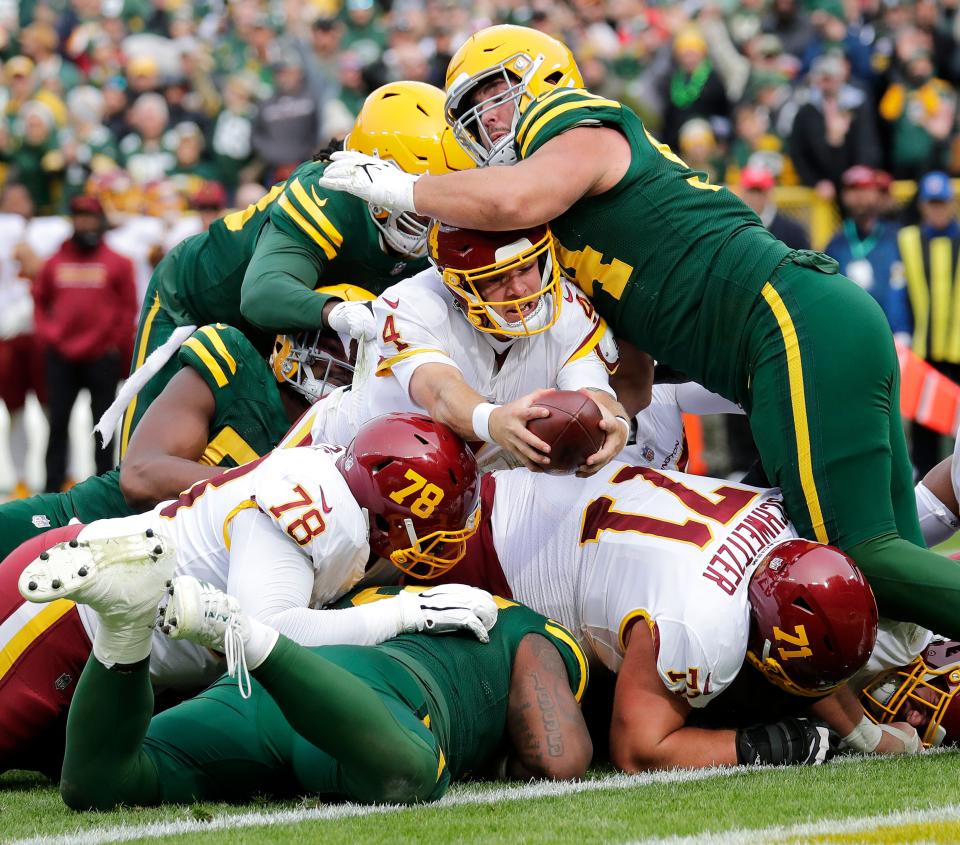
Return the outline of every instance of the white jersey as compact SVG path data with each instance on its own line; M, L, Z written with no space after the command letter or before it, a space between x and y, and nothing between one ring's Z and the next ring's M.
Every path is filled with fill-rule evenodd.
M245 562L265 589L280 559L300 558L304 572L312 572L312 591L304 595L303 606L319 607L340 598L362 578L369 555L368 522L334 463L340 448L319 446L279 451L196 484L175 500L162 503L149 513L123 519L100 520L82 529L80 539L108 536L153 528L169 539L177 554L176 575L191 575L226 592L231 581L231 565L237 565L237 554L255 557ZM158 634L154 637L151 667L156 685L192 688L210 682L221 669L209 651L189 642L171 640ZM232 550L232 534L241 519L255 521L247 527L257 535L256 546ZM89 631L93 612L80 606Z
M676 384L653 384L650 404L636 415L636 441L625 446L617 459L636 465L647 466L661 470L685 471L689 454L687 447L683 417L683 413L708 414L724 413L743 414L742 408L693 382Z
M495 491L491 522L493 547L514 598L561 622L576 634L589 654L616 673L625 653L624 635L632 622L648 623L658 644L657 670L666 687L701 708L731 683L743 664L749 633L748 581L759 557L771 544L797 535L785 516L781 493L718 480L614 463L593 477L549 476L518 470L494 473Z
M425 363L440 363L459 369L466 383L492 403L506 404L540 388L578 389L593 388L615 395L609 384L609 375L616 367L618 352L612 335L587 299L574 286L562 282L563 303L558 320L548 331L515 341L499 367L494 350L483 334L470 326L435 269L428 269L391 287L372 303L377 326L379 362L359 384L356 379L350 390L337 391L316 406L311 435L313 442L331 442L346 445L360 423L389 412L427 412L410 397L409 384L415 370ZM483 444L476 456L483 472L512 465L495 444Z
M26 219L16 214L0 214L0 340L31 332L33 323L33 304L29 282L20 276L20 267L13 257L16 247L24 238L26 227Z

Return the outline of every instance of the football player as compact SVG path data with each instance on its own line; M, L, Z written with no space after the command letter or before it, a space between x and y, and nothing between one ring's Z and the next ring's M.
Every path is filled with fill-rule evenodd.
M357 283L377 293L398 278L425 266L425 222L410 214L396 214L320 187L317 181L327 164L323 160L302 163L286 182L274 186L258 203L214 221L208 231L184 240L157 265L143 303L130 378L96 428L108 443L122 413L120 455L124 456L130 436L144 411L178 369L171 356L196 325L223 321L243 331L264 354L277 332L328 328L353 338L372 337L373 325L368 306L313 292L321 284ZM378 155L393 166L418 172L441 172L472 164L445 130L442 91L419 82L395 82L379 88L367 98L345 143L347 148Z
M429 215L459 226L506 230L551 222L562 268L586 292L617 335L746 409L768 479L782 489L791 516L803 536L838 545L852 556L870 580L884 614L960 638L960 563L947 562L923 548L912 490L912 474L899 413L899 370L892 337L881 309L862 288L837 274L837 263L818 253L791 250L765 230L757 216L728 189L712 184L651 135L634 112L623 104L581 89L582 78L568 49L539 30L501 25L477 32L452 56L447 75L447 115L461 142L478 162L516 164L445 175L403 175L357 152L341 152L320 181L325 188L341 188L392 210Z
M587 664L573 637L559 625L516 603L498 600L488 621L490 642L487 646L465 636L429 637L406 634L373 647L351 646L302 647L242 610L237 600L187 576L174 579L161 624L171 635L225 652L239 683L226 677L196 697L153 717L153 695L146 657L132 664L107 666L95 655L88 660L69 711L67 750L59 787L65 803L78 810L217 800L239 801L265 794L280 798L313 795L365 803L418 803L440 799L452 780L483 769L506 750L502 773L521 778L565 779L583 776L591 758L591 741L577 702L587 682ZM371 611L400 600L427 607L439 603L430 590L387 597L395 590L364 590L345 599ZM144 612L142 626L149 626L153 618Z
M265 359L239 330L220 323L201 327L179 347L175 361L179 369L145 414L119 469L83 480L65 493L42 494L0 505L0 561L27 539L77 520L84 523L136 514L174 497L193 483L267 454L316 398L323 383L308 390L290 380L278 383ZM348 363L335 358L339 344L336 338L312 338L310 353L317 361ZM341 285L328 291L345 300L357 296L356 289Z
M590 657L618 674L610 739L613 762L626 770L754 763L819 763L830 752L823 726L802 717L732 730L705 730L687 725L688 716L709 704L735 680L746 659L776 685L798 695L823 698L812 709L855 749L878 753L919 749L919 740L910 725L898 724L875 730L843 683L864 665L874 646L878 613L870 588L849 558L834 548L798 539L778 491L614 462L592 478L550 477L520 469L490 473L481 479L481 523L452 579L515 599L558 620L576 634Z
M62 714L90 649L104 663L135 663L150 654L150 624L129 633L128 616L158 603L166 582L176 574L195 575L243 600L247 611L305 646L333 643L371 644L427 623L403 600L373 611L365 606L338 612L315 609L339 598L363 577L368 564L383 556L401 570L429 577L456 565L476 524L479 486L476 462L468 447L447 428L417 415L392 415L364 425L347 449L321 446L280 451L199 482L180 496L142 515L68 526L28 541L0 564L0 598L11 605L15 594L27 599L4 623L4 659L0 666L0 770L14 765L12 759ZM156 685L194 692L220 672L219 662L206 648L163 640L152 649L151 668ZM110 596L108 612L95 613L104 597Z
M958 505L958 491L960 487L960 437L955 442L954 453L931 469L916 486L915 491L918 512L925 542L931 547L947 540L960 529L960 505Z
M560 278L551 235L546 226L515 232L486 233L443 226L434 221L429 228L428 250L435 267L386 289L374 302L379 360L374 370L349 390L315 406L311 437L314 442L346 443L359 421L396 410L422 412L447 425L469 441L478 441L478 459L484 471L497 466L542 466L548 462L547 445L526 428L528 420L549 415L547 409L532 406L543 388L586 390L603 411L604 444L581 469L591 473L611 459L625 444L629 422L608 381L617 364L617 350L604 322L581 293Z

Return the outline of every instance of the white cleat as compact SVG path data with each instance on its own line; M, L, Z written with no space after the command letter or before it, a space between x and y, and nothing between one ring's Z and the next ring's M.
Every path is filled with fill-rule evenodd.
M61 543L42 553L24 569L19 578L18 587L22 597L33 602L47 602L65 597L90 607L107 620L115 620L129 625L152 624L157 603L175 570L176 555L171 542L152 529L133 534L87 540L77 539Z
M246 633L246 618L240 608L238 600L210 584L189 576L178 576L171 581L156 613L156 628L172 639L185 639L226 655L228 675L238 678L241 695L246 699L250 696L251 684L244 651L244 641Z

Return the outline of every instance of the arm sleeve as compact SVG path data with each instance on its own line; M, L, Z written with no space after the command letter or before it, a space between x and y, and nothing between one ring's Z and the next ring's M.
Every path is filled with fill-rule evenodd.
M265 331L283 332L300 329L314 329L322 327L322 311L330 296L313 292L325 270L326 263L317 251L267 221L245 274L241 290L241 310L245 318L253 325Z
M395 636L402 630L399 602L388 602L341 610L313 609L309 607L313 588L314 574L310 559L300 549L278 532L268 516L251 509L237 514L231 525L230 567L226 591L238 599L243 610L301 645L314 646L333 644L373 645Z

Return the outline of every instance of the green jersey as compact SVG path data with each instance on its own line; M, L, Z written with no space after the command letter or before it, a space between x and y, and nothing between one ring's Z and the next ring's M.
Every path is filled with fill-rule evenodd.
M329 297L312 292L316 286L352 283L378 294L404 276L425 268L426 259L411 261L384 252L366 203L346 193L325 190L316 185L326 166L324 162L307 162L299 166L287 182L276 185L255 204L214 221L207 232L190 237L176 249L176 272L157 274L160 304L180 326L222 321L247 331L249 326L272 332L320 327L321 312Z
M516 128L517 155L528 158L548 140L576 126L603 124L620 130L631 146L631 164L621 181L606 193L581 199L551 223L562 270L588 295L615 332L706 387L734 399L745 381L740 347L743 328L765 282L791 250L765 230L759 218L729 190L705 181L705 174L693 170L646 130L638 116L623 104L577 89L557 89L538 98L526 108Z
M217 324L200 328L178 351L179 362L194 369L206 382L214 396L215 406L209 429L209 442L200 462L208 465L234 467L264 455L278 443L290 425L275 379L267 363L242 333L229 326ZM132 513L120 489L118 469L99 476L93 476L79 483L66 493L44 494L0 505L0 560L25 540L48 529L65 525L74 517L85 523L100 519L126 516Z
M571 633L561 625L520 604L496 597L499 613L488 644L481 644L469 632L432 637L415 634L402 635L376 646L377 650L386 653L404 665L421 683L427 694L432 722L429 726L437 737L452 777L457 778L478 770L500 742L505 729L509 693L514 657L522 639L529 633L540 634L556 647L565 664L571 688L579 701L588 683L588 666L584 653ZM381 587L356 591L344 597L336 606L341 607L362 604L395 595L401 587ZM413 591L430 589L426 587L408 587Z

